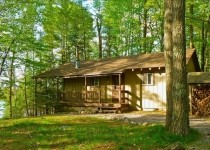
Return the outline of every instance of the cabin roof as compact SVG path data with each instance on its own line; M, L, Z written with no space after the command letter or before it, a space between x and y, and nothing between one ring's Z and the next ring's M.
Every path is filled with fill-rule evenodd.
M60 66L54 69L47 71L36 76L35 77L35 78L56 77L61 77L66 78L70 77L98 75L117 74L122 73L126 70L130 69L134 69L155 68L165 68L164 52L160 52L158 53L154 53L144 54L132 56L127 56L114 58L104 59L95 60L83 61L80 62L80 68L75 68L75 64L73 63L67 63ZM186 53L186 57L187 63L189 62L190 58L197 59L197 55L196 54L195 49L188 49ZM198 65L197 69L198 71L199 69L199 65ZM194 62L198 63L197 61Z

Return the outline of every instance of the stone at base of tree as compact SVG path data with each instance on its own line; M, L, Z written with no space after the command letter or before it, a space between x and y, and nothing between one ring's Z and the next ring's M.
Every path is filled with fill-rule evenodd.
M178 142L176 143L171 145L164 149L167 150L185 150L185 148L182 143Z
M174 145L174 148L173 146L171 150L185 150L185 148L182 143L178 142Z

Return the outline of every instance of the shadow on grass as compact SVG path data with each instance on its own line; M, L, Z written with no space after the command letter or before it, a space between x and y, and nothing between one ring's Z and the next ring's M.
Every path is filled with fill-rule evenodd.
M118 149L139 149L137 148L146 149L163 148L174 142L181 142L185 144L193 141L197 139L198 133L194 131L187 137L182 137L175 135L173 135L165 131L164 127L160 125L150 126L144 126L132 125L126 124L121 122L88 117L76 117L72 118L68 116L63 116L60 119L58 115L53 117L40 118L32 119L34 118L16 121L12 120L10 125L0 127L0 135L1 139L0 143L0 147L4 149L63 149L95 149L96 147L99 149ZM5 123L2 120L1 123ZM109 145L109 147L104 147Z

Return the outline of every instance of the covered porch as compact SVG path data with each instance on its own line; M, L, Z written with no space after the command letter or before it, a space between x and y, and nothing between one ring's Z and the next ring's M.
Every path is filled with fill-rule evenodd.
M37 107L41 103L47 110L47 107L51 106L50 110L53 109L53 113L58 112L63 112L65 107L71 107L69 108L77 107L81 107L85 108L86 107L90 108L91 107L98 112L123 112L127 110L129 105L124 83L124 75L121 73L117 74L97 75L91 76L93 75L79 76L74 76L66 78L46 78L36 79L36 97ZM47 104L43 104L44 101Z

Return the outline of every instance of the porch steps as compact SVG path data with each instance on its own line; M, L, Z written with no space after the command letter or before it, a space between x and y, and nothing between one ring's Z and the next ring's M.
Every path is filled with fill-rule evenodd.
M128 106L129 105L123 104L116 104L112 103L104 104L104 103L99 107L98 108L98 113L118 113L125 112L127 110Z
M120 107L99 107L98 109L98 113L119 113L120 111Z
M129 104L121 103L122 104L118 103L86 103L70 102L60 102L60 106L66 107L67 108L71 107L72 108L77 107L75 108L81 107L82 109L85 108L94 108L94 111L95 109L97 113L117 113L126 112L128 110L129 106Z

